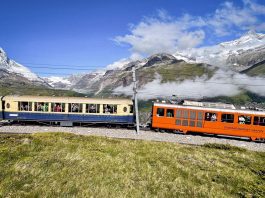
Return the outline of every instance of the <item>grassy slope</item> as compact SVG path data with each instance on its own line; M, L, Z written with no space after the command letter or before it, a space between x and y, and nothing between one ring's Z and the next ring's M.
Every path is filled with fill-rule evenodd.
M97 137L88 137L69 134L57 134L15 135L0 136L0 197L44 197L67 197L87 197L91 196L102 197L201 197L265 197L265 183L264 170L265 153L247 151L234 147L215 145L209 145L200 147L179 145L180 144L125 140L119 140Z
M186 79L195 79L196 77L200 77L204 75L208 76L208 78L212 76L213 75L215 70L211 67L201 64L190 64L183 62L179 62L179 63L167 65L158 66L146 68L142 69L140 75L144 78L152 77L155 78L155 73L158 73L162 78L162 83L167 82L182 81Z
M7 95L38 95L49 96L53 95L58 96L82 96L84 95L73 91L63 90L51 89L39 86L32 86L28 85L22 86L18 85L14 86L10 86L10 87L3 85L0 84L0 96Z
M250 76L265 76L265 63L263 64L261 64L257 66L253 67L249 69L242 73L245 73Z
M246 91L243 92L243 91L239 94L234 96L229 97L227 96L220 96L212 98L205 98L206 101L222 102L235 104L238 105L243 105L249 102L265 103L265 98L264 96L260 96L254 93L253 93Z

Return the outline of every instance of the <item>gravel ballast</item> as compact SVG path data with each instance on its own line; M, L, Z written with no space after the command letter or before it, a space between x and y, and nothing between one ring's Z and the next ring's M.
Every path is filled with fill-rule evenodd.
M149 131L141 131L137 135L134 130L122 129L116 129L100 127L101 128L85 127L62 127L40 126L14 126L4 126L0 127L0 133L27 133L50 132L65 132L77 134L82 135L89 135L102 136L114 138L133 139L155 141L172 142L184 144L198 145L202 145L206 143L210 143L227 144L244 148L255 151L260 151L265 152L265 143L255 142L251 142L246 138L225 137L221 136L189 135L178 134L172 133L164 133Z

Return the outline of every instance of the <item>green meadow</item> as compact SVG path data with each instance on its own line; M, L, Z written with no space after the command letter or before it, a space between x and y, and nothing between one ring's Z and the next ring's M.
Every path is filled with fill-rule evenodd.
M176 144L135 140L122 140L103 137L85 136L63 133L41 133L32 135L0 135L0 197L265 197L265 153L249 151L241 148L216 144L207 144L203 146L193 146Z

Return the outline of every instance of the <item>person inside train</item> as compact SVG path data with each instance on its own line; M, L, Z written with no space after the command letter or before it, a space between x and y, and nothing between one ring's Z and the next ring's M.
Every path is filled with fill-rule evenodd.
M79 110L79 106L78 105L73 103L72 106L72 112L78 112Z
M44 111L47 112L48 112L48 103L45 103L43 109L44 107Z
M58 102L55 106L54 111L57 112L61 112L61 106Z
M210 121L211 120L210 113L207 112L205 118L206 121Z
M37 111L43 111L43 107L41 103L38 103L37 107Z
M245 120L244 116L239 116L238 121L239 119L239 124L245 124Z
M107 105L104 105L104 113L110 113L109 109Z
M96 109L94 105L91 105L89 111L91 113L96 113Z
M211 117L211 121L216 121L217 119L216 114L214 112Z

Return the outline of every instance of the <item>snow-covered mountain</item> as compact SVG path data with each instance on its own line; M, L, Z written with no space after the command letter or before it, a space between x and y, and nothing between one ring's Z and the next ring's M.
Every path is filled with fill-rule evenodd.
M241 71L246 69L259 62L265 60L265 34L260 33L256 33L252 31L250 31L238 39L232 41L226 42L221 43L217 45L198 48L193 48L188 50L180 51L176 52L174 55L176 58L184 60L191 63L205 63L209 64L223 68L231 69L235 71Z
M26 67L10 59L7 55L5 51L1 48L0 49L0 66L1 74L5 73L5 76L11 75L12 73L13 78L17 75L21 79L23 79L29 81L33 83L34 82L40 84L46 84L46 82L41 78L31 71Z

